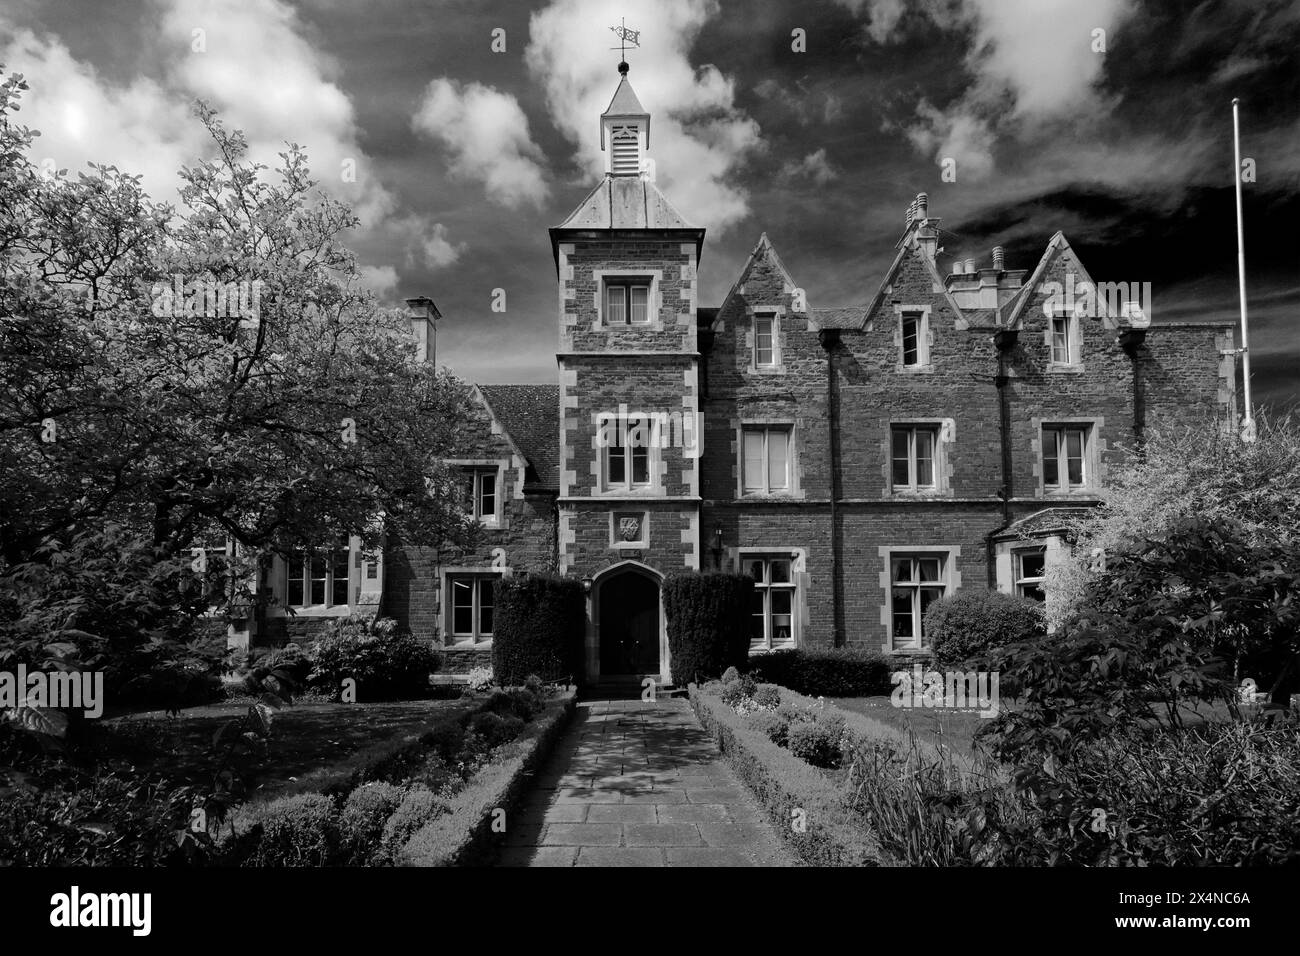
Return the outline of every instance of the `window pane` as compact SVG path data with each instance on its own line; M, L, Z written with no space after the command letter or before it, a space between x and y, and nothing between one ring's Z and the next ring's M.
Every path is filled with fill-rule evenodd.
M1071 485L1079 485L1083 483L1083 449L1084 443L1082 430L1072 429L1066 432L1066 445L1068 472L1068 479Z
M452 580L453 629L454 634L473 634L473 591L472 580Z
M892 433L892 481L895 486L905 486L910 485L909 450L909 430L895 429Z
M1058 436L1056 430L1044 430L1043 435L1043 473L1045 485L1052 486L1059 485Z
M1052 320L1052 361L1059 363L1069 363L1069 354L1068 319L1061 318Z
M631 323L645 323L649 321L648 308L648 286L634 286L630 288L631 302Z
M943 596L943 589L939 588L920 588L920 604L919 611L921 623L921 633L923 637L925 633L924 626L924 614L929 605Z
M496 478L495 473L485 472L478 475L478 479L480 491L478 517L493 517L495 513L495 506Z
M748 574L758 583L762 583L766 580L764 574L765 562L761 560L754 560L749 563Z
M903 365L914 365L919 364L919 318L914 315L904 315L903 320Z
M911 588L894 588L892 592L892 603L893 635L896 641L901 638L906 639L913 637L913 593Z
M625 324L627 320L626 299L626 287L612 285L607 287L607 308L606 312L607 324Z
M916 464L917 486L934 486L933 432L925 429L919 429L915 432Z
M331 578L331 605L338 606L349 604L349 580L350 572L348 551L335 551L333 555L333 564Z
M606 446L607 479L610 484L623 484L626 480L626 469L625 450L618 445Z
M788 617L792 612L794 591L791 589L773 589L771 592L771 604L773 615L784 615Z
M744 468L743 485L745 490L752 491L763 491L763 433L756 430L746 430L743 435L744 449Z
M783 490L788 488L788 433L780 429L768 431L768 469L769 489L774 490Z
M893 581L901 583L911 582L912 578L911 572L912 568L912 563L911 559L897 559L893 561Z
M769 316L757 316L755 320L755 365L770 365L774 363L773 346L773 319Z
M931 582L940 580L940 563L939 559L931 559L927 558L918 560L919 580L925 582Z
M640 444L631 449L633 467L632 472L632 480L634 484L648 484L650 480L649 475L649 448Z
M493 630L494 592L494 580L489 578L481 578L476 583L479 593L479 604L480 608L478 632L480 636L490 636Z
M1044 572L1045 562L1045 552L1023 552L1019 553L1020 565L1020 579L1041 578Z
M304 606L304 579L306 570L304 556L296 553L289 561L288 576L287 603L292 606Z
M790 560L775 559L770 562L771 576L772 583L789 583L791 579L790 576Z
M310 600L312 605L325 605L325 599L328 567L324 556L314 552L311 559L311 589Z

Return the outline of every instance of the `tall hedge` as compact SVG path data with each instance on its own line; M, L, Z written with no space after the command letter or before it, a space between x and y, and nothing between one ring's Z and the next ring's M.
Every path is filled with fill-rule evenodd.
M745 669L749 645L749 629L754 582L749 576L712 572L675 574L665 580L663 590L672 677L678 686L718 678L729 666Z
M582 673L582 650L586 624L585 597L581 584L577 579L547 575L522 575L502 578L496 582L492 656L494 677L501 685L520 685L533 673L544 680L567 679Z
M1029 599L992 590L976 589L959 589L954 593L931 604L925 614L925 629L937 663L944 666L979 661L995 648L1045 633L1043 605Z

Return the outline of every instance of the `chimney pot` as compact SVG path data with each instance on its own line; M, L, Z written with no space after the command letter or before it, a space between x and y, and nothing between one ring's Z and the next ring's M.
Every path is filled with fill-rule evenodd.
M928 218L928 196L926 192L917 193L916 202L916 218L923 220Z
M965 265L964 272L967 274L973 274L977 271L976 266L976 260L973 258L969 258L965 260Z
M993 268L999 271L1004 271L1004 248L1000 245L994 247L992 251L992 260Z

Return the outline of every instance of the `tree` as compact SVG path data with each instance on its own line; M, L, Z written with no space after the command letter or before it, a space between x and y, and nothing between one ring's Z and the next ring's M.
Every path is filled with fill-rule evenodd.
M5 383L0 418L0 529L8 563L28 559L43 540L112 519L148 534L165 553L182 553L205 531L222 531L252 550L330 541L340 533L374 533L377 515L412 540L461 540L473 533L442 457L460 424L466 386L414 359L407 322L398 311L378 309L340 237L358 221L344 205L316 193L300 148L288 146L276 185L266 182L264 167L247 162L245 140L200 104L196 113L211 135L217 157L183 170L182 209L151 203L135 178L105 166L72 178L43 176L25 155L35 134L10 122L24 83L10 76L0 99L0 149L6 172L0 180L0 371Z

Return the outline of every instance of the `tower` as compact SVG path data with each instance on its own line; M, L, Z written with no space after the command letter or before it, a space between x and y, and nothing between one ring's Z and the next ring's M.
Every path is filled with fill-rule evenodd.
M697 272L705 230L687 222L646 174L650 118L630 85L627 63L620 63L618 88L600 121L607 168L601 181L560 225L550 230L559 286L560 492L558 502L558 561L562 571L590 581L585 666L587 680L670 676L670 670L660 585L667 574L700 568L699 456L702 443L698 385L699 361L696 338Z

